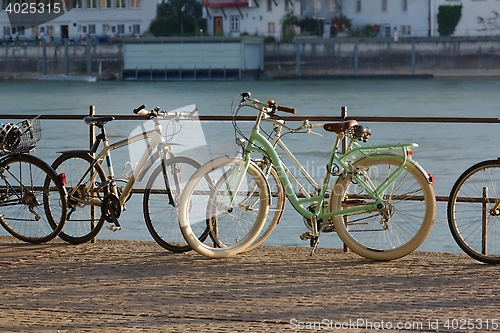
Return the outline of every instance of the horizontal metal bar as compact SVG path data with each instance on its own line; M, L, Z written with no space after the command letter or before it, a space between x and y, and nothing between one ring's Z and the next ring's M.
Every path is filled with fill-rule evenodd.
M418 122L441 123L500 123L500 118L457 117L383 117L361 116L355 117L348 117L345 119L350 120L354 119L361 122ZM300 121L304 120L317 121L341 121L341 116L282 116L281 118L287 121ZM41 115L40 119L59 120L81 120L88 115L81 114L83 115ZM232 116L207 116L199 115L199 121L229 121L234 120ZM3 114L1 119L31 119L40 115L14 114ZM147 120L147 117L134 115L113 115L116 120ZM238 121L255 121L255 116L236 116L234 119ZM102 113L103 115L107 113Z

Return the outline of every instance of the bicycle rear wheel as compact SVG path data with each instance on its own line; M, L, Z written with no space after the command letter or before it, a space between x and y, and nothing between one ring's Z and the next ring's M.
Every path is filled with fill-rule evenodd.
M250 163L247 172L243 173L244 161L240 158L231 158L224 156L210 161L199 168L189 180L181 196L179 208L179 217L182 234L190 246L199 253L209 258L222 258L232 256L246 249L258 236L264 224L269 207L270 197L268 186L266 180L261 171L254 163ZM201 240L199 236L208 226L209 234L205 241ZM215 179L215 183L207 182L207 179Z
M453 237L463 251L476 260L490 264L500 264L500 211L491 211L496 201L500 199L500 160L489 160L475 164L465 171L457 180L450 193L447 209L448 224Z
M72 244L81 244L92 240L101 230L105 222L103 217L99 218L101 211L100 207L93 206L88 203L89 198L104 197L107 193L107 186L100 186L106 183L106 176L101 166L96 164L91 170L90 167L94 160L89 154L85 153L73 152L75 153L65 153L60 156L53 162L52 167L60 174L64 173L66 178L66 187L68 194L68 210L67 219L64 227L59 236L63 240ZM94 177L89 176L93 174Z
M65 223L66 211L66 192L58 176L50 166L38 158L27 154L15 154L4 158L0 163L0 224L11 234L20 240L32 243L41 243L49 241L59 234Z
M336 231L341 239L353 252L372 260L392 260L405 256L419 247L427 237L433 226L436 209L436 204L433 186L429 183L427 178L412 160L407 160L403 171L385 191L382 196L385 201L386 208L347 216L338 216L333 219ZM354 163L354 168L371 184L373 189L377 188L403 162L402 158L389 155L375 155L361 159ZM335 185L330 201L332 212L363 204L368 204L374 200L357 184L352 179L351 172L344 177L339 177Z
M180 229L177 214L177 208L182 189L185 185L191 176L201 165L196 161L190 158L181 156L168 159L165 164L166 174L164 178L163 168L161 164L154 170L149 179L146 188L144 192L143 207L144 216L147 228L152 236L158 244L167 250L180 253L190 251L191 248L184 238ZM166 180L174 200L174 205L170 204L167 192ZM208 228L202 230L199 236L205 238L208 234Z

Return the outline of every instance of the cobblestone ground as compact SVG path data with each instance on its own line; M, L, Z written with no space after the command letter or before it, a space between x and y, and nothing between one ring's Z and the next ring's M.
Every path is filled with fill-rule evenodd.
M417 252L392 262L374 262L337 249L320 249L311 257L307 248L262 247L229 259L211 260L192 252L181 254L170 253L152 242L118 241L103 241L75 246L55 241L41 245L26 244L9 237L0 237L0 332L290 332L336 331L341 332L432 332L439 331L488 332L500 331L500 297L498 291L498 267L482 264L462 254L426 253Z

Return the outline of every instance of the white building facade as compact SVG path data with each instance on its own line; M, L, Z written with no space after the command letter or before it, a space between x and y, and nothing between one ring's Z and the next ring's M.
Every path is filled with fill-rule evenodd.
M267 37L273 37L277 41L281 40L282 30L282 19L288 12L292 12L296 16L300 16L301 5L299 1L295 0L202 0L204 12L203 15L207 20L207 34L215 36L230 36L237 37L243 35L253 35Z
M500 0L432 0L431 11L430 16L432 19L430 23L431 27L432 36L439 36L438 29L437 15L439 10L439 6L444 5L462 5L462 15L453 35L454 36L496 36L500 35Z
M45 36L48 42L58 42L64 37L74 41L80 41L90 37L100 39L129 36L138 36L149 30L150 23L156 16L157 2L152 0L54 0L49 1L43 0L0 0L0 35L4 40L9 37L31 40L37 36ZM23 6L29 10L31 4L43 6L50 2L53 9L55 1L57 6L64 14L50 21L31 28L20 24L11 24L7 10L22 10ZM29 11L25 16L29 21ZM38 11L40 7L34 7Z

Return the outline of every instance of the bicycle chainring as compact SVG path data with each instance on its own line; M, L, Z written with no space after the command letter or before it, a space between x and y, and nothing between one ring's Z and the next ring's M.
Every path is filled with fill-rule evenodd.
M107 222L113 223L119 227L118 218L120 217L122 210L120 202L118 198L114 194L110 193L105 196L102 201L101 209L101 213L104 218Z

